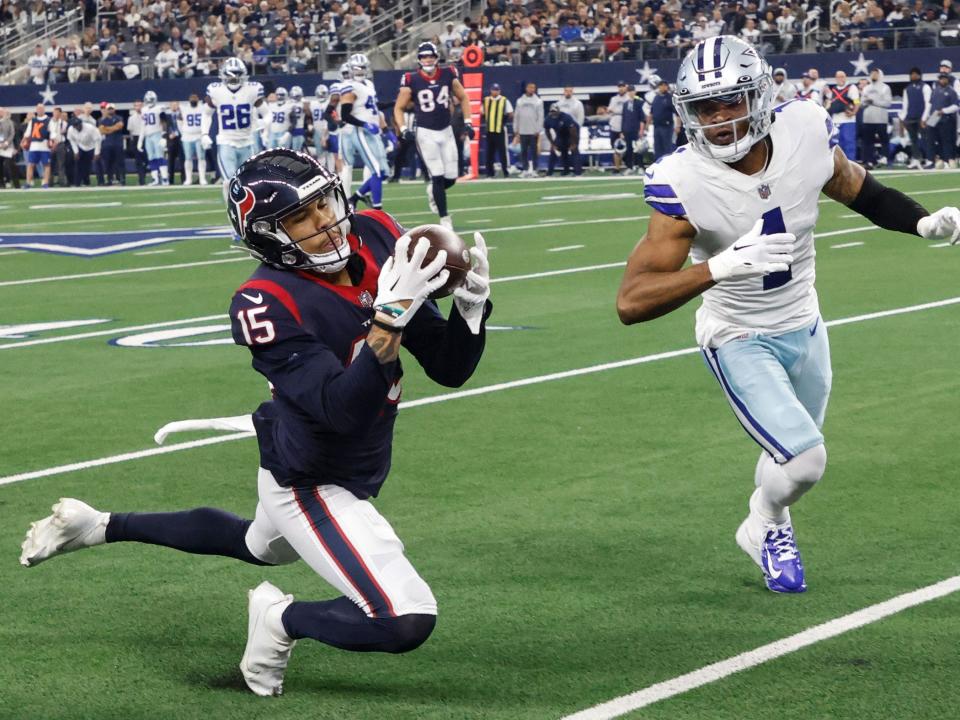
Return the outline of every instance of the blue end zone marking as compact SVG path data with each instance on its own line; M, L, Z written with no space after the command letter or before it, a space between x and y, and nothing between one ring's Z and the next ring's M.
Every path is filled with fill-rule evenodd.
M231 236L231 229L224 227L207 227L201 228L107 232L0 234L0 249L16 248L39 252L86 257L94 257L121 252L136 250L180 240Z

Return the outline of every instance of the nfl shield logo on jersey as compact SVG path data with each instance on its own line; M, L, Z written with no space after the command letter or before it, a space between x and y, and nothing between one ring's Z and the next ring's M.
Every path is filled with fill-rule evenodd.
M374 298L371 293L367 290L363 290L359 297L359 301L362 307L372 307L374 300Z
M757 188L758 193L761 199L766 200L770 198L771 192L769 185L765 183L761 185Z

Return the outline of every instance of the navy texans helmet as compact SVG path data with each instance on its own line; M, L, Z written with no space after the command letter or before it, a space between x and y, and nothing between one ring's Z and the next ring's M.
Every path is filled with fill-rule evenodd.
M265 150L242 163L229 185L228 214L235 232L255 259L279 269L315 270L324 273L334 273L343 269L356 248L351 246L349 238L351 210L338 175L328 170L315 159L307 154L283 148ZM325 233L334 248L321 254L305 252L298 244L309 238L291 239L283 225L283 219L321 199L332 206L334 220L310 237Z
M437 48L434 43L428 41L418 44L417 55L418 63L423 71L428 74L432 74L439 61L439 56Z

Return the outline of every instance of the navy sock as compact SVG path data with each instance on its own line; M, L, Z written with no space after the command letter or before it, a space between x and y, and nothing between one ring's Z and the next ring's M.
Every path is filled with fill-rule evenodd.
M212 508L199 508L191 510L163 513L112 513L106 529L106 542L132 541L164 546L195 554L217 555L235 558L256 565L269 565L251 554L245 542L245 536L251 521L221 510Z
M429 637L436 623L436 615L410 614L393 617L373 618L368 616L349 598L344 596L333 600L314 602L292 602L281 615L285 631L292 638L311 638L341 649L358 652L376 652L403 653L417 648Z
M435 177L432 179L433 189L433 197L438 209L438 213L441 218L447 216L446 189L445 178L441 177Z

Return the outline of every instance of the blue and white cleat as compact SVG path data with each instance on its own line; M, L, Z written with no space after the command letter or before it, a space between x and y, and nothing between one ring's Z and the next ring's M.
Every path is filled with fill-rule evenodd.
M801 556L797 547L792 525L789 521L781 524L764 523L762 527L763 539L758 542L753 541L750 536L749 527L754 524L749 516L740 526L736 534L736 542L746 552L762 571L768 590L779 593L804 593L807 589Z

